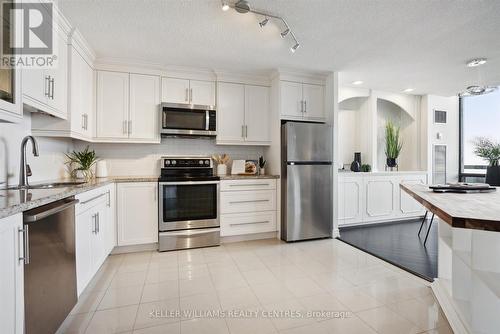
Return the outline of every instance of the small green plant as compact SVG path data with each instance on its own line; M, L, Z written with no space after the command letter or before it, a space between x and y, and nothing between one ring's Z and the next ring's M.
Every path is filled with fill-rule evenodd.
M93 174L91 169L98 159L94 150L90 150L88 146L82 151L78 152L74 151L66 155L67 159L68 159L67 164L69 164L72 171L72 176L75 177L78 171L82 171L86 179L90 179Z
M499 166L500 154L500 142L496 142L488 138L484 137L478 137L473 140L474 150L474 154L479 157L489 162L489 166Z
M372 168L371 170L371 165L367 164L363 164L361 167L361 171L364 172L371 172Z
M388 159L396 159L398 158L403 146L403 143L400 136L400 127L396 127L391 121L387 121L385 128L385 137L386 141L385 154Z
M259 167L261 168L265 168L266 162L268 161L264 160L264 158L265 157L261 156L259 158L258 164L259 162Z

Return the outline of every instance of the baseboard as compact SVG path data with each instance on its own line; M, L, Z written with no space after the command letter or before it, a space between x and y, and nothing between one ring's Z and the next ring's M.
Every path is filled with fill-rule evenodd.
M278 238L279 239L278 233L276 232L266 232L262 233L258 233L242 235L232 236L221 237L221 244L228 243L256 240L265 239L274 239Z
M394 224L407 222L420 220L421 221L423 217L423 215L421 216L409 217L393 219L375 221L371 221L356 223L341 225L340 224L339 229L346 229L360 227L364 227L372 225Z
M158 248L158 243L151 243L147 244L134 245L126 246L117 246L112 250L111 254L120 254L138 252L150 251L157 250Z
M444 286L437 277L431 285L431 288L434 295L442 309L452 329L455 334L467 334L471 333L467 326L461 319L455 308L454 303L451 297L446 291Z

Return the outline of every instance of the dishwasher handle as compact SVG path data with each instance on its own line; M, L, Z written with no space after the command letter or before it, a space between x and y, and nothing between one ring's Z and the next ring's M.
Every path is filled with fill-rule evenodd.
M55 214L64 210L78 203L80 201L77 199L73 199L69 201L60 201L63 202L59 205L51 208L45 211L38 212L31 214L28 213L24 215L24 222L29 222L27 223L35 222Z

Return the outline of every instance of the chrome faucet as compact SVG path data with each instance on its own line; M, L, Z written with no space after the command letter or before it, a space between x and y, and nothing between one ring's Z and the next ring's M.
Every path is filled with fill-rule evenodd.
M21 145L20 165L19 182L19 188L26 188L29 186L28 181L28 176L31 176L31 171L29 167L26 162L26 146L28 141L32 142L33 151L33 155L38 158L39 154L38 149L38 144L33 136L27 136L22 139Z

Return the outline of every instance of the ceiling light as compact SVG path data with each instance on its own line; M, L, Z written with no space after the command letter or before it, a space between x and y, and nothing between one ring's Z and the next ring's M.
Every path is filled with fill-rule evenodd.
M234 6L235 10L240 13L247 13L250 11L250 7L247 1L243 0L239 0Z
M259 23L260 27L262 28L268 23L269 19L266 17L265 19L260 22Z
M487 60L486 58L475 58L477 59L473 59L467 62L467 66L470 67L476 67L484 64L488 61Z
M472 96L483 95L488 94L498 89L498 87L490 86L484 86L474 85L466 88L466 90L460 93L459 96L463 97L468 96Z
M292 46L290 50L291 50L292 53L296 53L295 52L300 46L301 45L297 42L294 46Z
M359 80L355 81L353 81L352 84L355 85L360 85L364 83L363 81Z
M281 32L281 37L283 38L287 36L290 31L290 30L291 29L287 28L285 30Z
M405 93L409 93L415 90L412 88L406 88L408 89L404 89L403 92Z
M222 1L222 10L225 11L229 10L230 7L227 1Z

